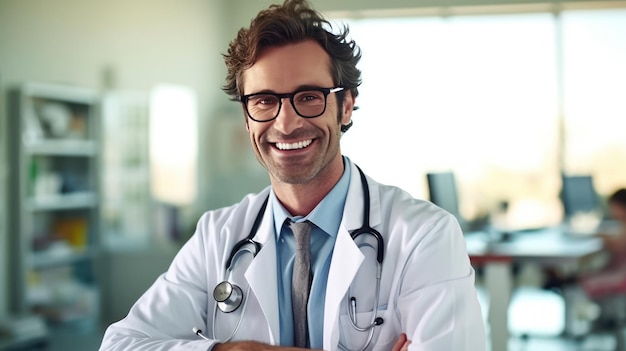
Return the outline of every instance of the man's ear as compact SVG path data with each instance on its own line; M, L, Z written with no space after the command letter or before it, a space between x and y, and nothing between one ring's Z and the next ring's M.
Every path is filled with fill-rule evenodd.
M346 125L350 123L351 118L355 103L355 99L350 90L348 90L344 96L342 116L341 124Z

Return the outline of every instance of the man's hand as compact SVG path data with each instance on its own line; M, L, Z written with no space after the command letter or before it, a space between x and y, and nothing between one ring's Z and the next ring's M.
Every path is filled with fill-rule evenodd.
M407 351L408 347L411 343L410 339L409 341L406 334L402 333L394 345L392 349L392 351Z

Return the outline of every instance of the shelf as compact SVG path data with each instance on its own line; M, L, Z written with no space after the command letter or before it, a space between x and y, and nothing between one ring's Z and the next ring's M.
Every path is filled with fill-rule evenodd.
M30 335L10 337L6 337L6 339L0 338L0 351L7 351L30 350L45 350L49 342L49 337L46 333L41 335Z
M44 349L48 341L48 328L41 317L29 315L27 316L16 317L9 319L0 320L0 329L3 333L0 334L0 350L6 351L10 350L14 351L19 350Z
M99 300L96 290L83 285L97 284L97 264L100 227L100 166L102 155L99 94L96 90L64 85L41 83L24 83L10 90L9 99L8 139L9 181L9 227L10 261L16 263L11 267L10 282L8 289L11 311L17 315L33 313L40 316L44 321L73 326L79 319L97 320ZM69 288L76 288L79 293L68 296ZM89 309L81 308L86 298ZM50 304L39 304L49 298Z
M45 197L32 198L27 201L26 205L26 209L30 211L64 210L70 209L93 208L98 205L98 200L96 194L91 192L78 192L74 193L71 193L45 196Z
M47 83L41 83L28 83L23 86L22 93L25 96L35 97L61 101L69 103L96 104L99 97L96 91L75 86L51 84Z
M31 256L31 268L39 269L44 268L49 268L67 265L94 258L94 252L91 250L77 251L67 250L69 251L57 252L53 251L47 252L33 253Z
M24 148L25 153L33 155L62 156L83 156L88 157L97 155L98 151L98 147L96 142L91 140L69 139L57 140L47 139L43 140L25 143Z

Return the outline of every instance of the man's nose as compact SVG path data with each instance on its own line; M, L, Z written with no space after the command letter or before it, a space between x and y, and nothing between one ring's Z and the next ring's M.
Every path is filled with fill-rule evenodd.
M280 110L278 115L274 121L274 128L284 134L291 134L295 130L301 127L304 122L304 118L300 117L295 110L289 98L286 97L282 99L282 106Z

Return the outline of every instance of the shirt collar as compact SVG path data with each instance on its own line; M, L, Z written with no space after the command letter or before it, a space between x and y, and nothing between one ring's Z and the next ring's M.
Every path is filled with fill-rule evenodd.
M274 219L275 231L277 239L280 238L281 229L286 219L297 221L309 220L329 235L334 237L337 233L340 225L344 207L350 182L351 170L350 164L344 156L344 171L339 181L314 209L306 217L298 216L292 216L278 200L272 188L270 195L270 205L271 203Z

